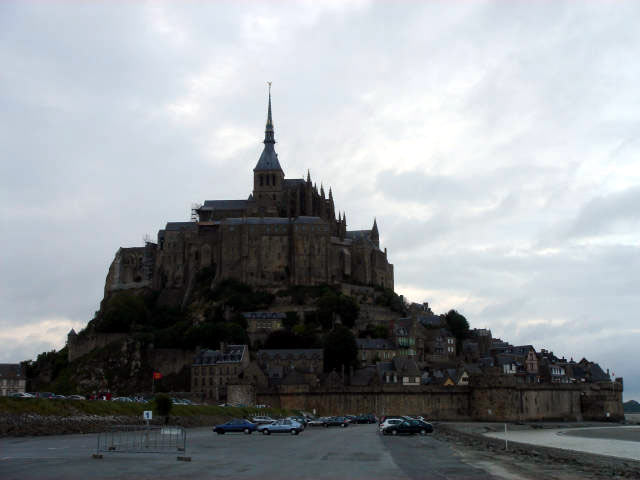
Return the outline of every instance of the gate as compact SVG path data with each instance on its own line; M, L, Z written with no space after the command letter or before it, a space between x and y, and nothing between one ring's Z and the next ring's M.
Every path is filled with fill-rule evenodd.
M186 432L183 427L175 426L124 425L111 427L108 431L98 433L97 454L101 459L101 452L114 453L173 453L186 451Z

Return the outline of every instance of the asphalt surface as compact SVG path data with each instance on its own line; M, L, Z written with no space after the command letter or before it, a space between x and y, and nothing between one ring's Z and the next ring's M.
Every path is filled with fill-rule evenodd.
M299 479L385 479L488 480L496 478L463 462L449 446L429 436L384 436L377 434L376 425L357 425L346 428L309 428L298 436L283 434L267 436L255 433L251 435L237 434L216 435L209 429L187 429L187 453L148 454L104 453L102 459L93 459L97 444L97 434L0 439L0 480L57 479L158 479L187 478L191 480L218 478L230 479L257 478L265 480L294 478ZM177 461L177 455L185 455L191 458L190 462Z

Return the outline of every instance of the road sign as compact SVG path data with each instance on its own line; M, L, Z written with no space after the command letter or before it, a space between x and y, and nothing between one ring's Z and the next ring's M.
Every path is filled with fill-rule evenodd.
M143 414L143 419L146 420L152 420L152 411L144 411Z

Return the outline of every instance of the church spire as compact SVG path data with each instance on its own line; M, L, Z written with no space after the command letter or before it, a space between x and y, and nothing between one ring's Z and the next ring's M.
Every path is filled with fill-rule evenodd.
M272 118L271 101L271 82L268 82L269 87L268 106L268 113L265 131L264 147L263 151L255 168L254 167L254 172L261 171L278 171L282 172L274 146L275 142L274 135L274 131Z
M269 93L268 96L268 114L265 131L265 138L263 143L268 144L275 144L273 123L272 120L271 95L271 86L272 82L268 82Z

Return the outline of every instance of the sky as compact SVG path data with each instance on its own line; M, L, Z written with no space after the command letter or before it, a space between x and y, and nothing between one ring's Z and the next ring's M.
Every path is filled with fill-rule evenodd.
M279 160L288 178L301 178L310 169L313 180L332 190L337 210L346 212L348 229L369 229L376 217L382 242L395 269L396 291L411 301L428 303L437 314L456 308L476 328L490 328L495 338L551 350L559 356L595 361L625 381L625 400L640 399L640 327L638 322L640 274L640 62L640 3L631 1L322 1L112 1L2 1L0 7L0 362L18 362L64 346L69 329L81 330L99 308L108 268L119 246L142 246L147 235L153 239L167 221L188 221L192 205L208 199L245 199L252 189L252 170L262 150L268 81L272 81L273 113Z

